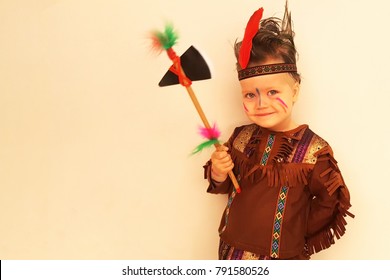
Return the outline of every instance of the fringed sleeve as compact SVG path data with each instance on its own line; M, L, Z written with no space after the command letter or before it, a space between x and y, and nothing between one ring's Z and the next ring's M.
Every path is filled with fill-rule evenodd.
M317 161L315 165L310 179L309 186L311 192L313 196L311 203L307 231L307 246L309 255L330 247L335 242L335 237L338 239L345 234L346 219L346 215L353 217L355 216L347 211L351 206L349 193L335 159L334 159L332 150L330 146L326 146L316 153Z

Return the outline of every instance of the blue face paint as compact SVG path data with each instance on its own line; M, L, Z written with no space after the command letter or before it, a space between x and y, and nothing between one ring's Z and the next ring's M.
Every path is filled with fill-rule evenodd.
M259 97L259 106L261 106L261 96L260 92L258 88L256 88L256 91Z

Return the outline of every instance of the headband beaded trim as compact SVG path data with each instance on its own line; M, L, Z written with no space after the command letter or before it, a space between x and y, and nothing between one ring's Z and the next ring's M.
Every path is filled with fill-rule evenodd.
M251 67L244 69L238 71L238 79L241 80L249 78L256 76L271 74L281 73L288 72L297 72L297 68L296 64L292 64L281 63L277 64L273 64L263 65L252 67Z

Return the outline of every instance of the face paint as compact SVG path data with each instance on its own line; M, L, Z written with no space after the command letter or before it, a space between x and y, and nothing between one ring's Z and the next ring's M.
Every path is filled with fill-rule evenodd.
M275 131L287 131L296 127L296 124L292 117L292 112L296 96L299 88L290 75L286 74L277 74L273 75L262 75L240 80L241 92L241 102L243 105L243 112L248 118L252 122L259 126Z
M285 107L283 107L286 112L288 108L287 104L281 99L282 98L277 97L276 100L277 100Z
M256 91L258 95L259 99L259 106L261 106L261 96L260 92L258 88L256 88Z

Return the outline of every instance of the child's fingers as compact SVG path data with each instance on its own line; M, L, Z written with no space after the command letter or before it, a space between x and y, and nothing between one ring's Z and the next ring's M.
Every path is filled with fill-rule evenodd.
M227 162L232 162L232 160L229 154L225 154L227 155L223 155L220 159L219 157L219 162L222 164L229 163Z
M228 152L229 148L223 145L222 145L218 147L217 147L213 154L216 157L214 158L220 159L224 158L229 155Z
M228 152L228 147L222 145L218 147L217 147L215 151L212 153L211 158L213 169L217 174L226 174L232 170L234 166L233 162L229 153Z
M211 157L212 162L215 163L217 162L223 164L227 162L231 161L231 158L229 154L224 151L222 152L217 152L217 151L213 153Z
M233 162L230 156L230 155L225 152L215 152L211 159L213 166L220 172L226 172L230 171L233 167Z
M225 170L228 170L233 168L234 167L234 163L232 161L228 161L228 162L221 164L220 165L221 168Z
M230 162L224 165L219 165L218 168L219 172L226 174L232 170L233 170L234 166L234 163L232 162Z
M223 151L219 152L217 150L214 155L215 159L221 160L230 156L229 155L227 152Z
M216 150L220 152L225 151L226 152L230 149L224 145L221 145L217 147Z
M231 161L225 164L215 163L212 164L212 173L215 175L213 176L223 177L227 176L227 175L234 167L234 163Z

